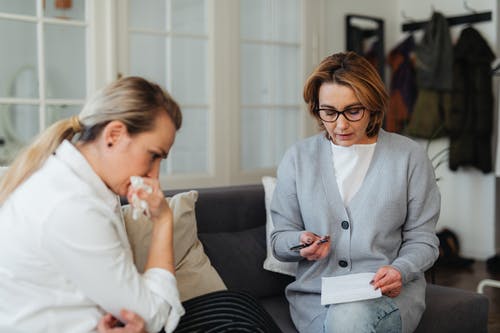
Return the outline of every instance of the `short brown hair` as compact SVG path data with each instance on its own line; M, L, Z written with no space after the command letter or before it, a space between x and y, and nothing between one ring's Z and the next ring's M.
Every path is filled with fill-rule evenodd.
M319 105L319 92L320 88L323 83L334 83L350 87L360 102L369 112L370 118L366 133L369 138L377 135L382 125L384 116L387 110L389 97L385 86L375 68L364 58L353 52L346 53L336 53L323 59L306 81L304 88L303 95L304 99L308 106L309 113L316 118L321 128L324 129L323 124L317 112Z

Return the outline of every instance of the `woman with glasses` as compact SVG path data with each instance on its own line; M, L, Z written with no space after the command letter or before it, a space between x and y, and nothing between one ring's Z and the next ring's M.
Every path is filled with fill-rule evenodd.
M425 307L425 283L424 271L431 267L438 256L438 240L435 234L435 226L440 212L440 197L432 166L424 149L417 143L405 137L381 129L383 118L388 106L388 94L377 72L368 61L352 52L334 54L325 58L312 73L304 86L304 98L310 113L317 120L322 132L297 143L287 151L278 169L278 179L271 206L271 211L275 229L271 236L274 255L282 261L299 261L296 280L285 289L294 323L300 332L410 332L415 331ZM322 277L342 276L357 273L370 273L371 281L365 282L370 289L380 290L382 297L325 305L321 305Z

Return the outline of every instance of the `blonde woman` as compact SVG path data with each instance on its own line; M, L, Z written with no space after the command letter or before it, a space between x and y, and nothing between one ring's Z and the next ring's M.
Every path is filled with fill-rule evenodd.
M0 323L1 331L42 332L93 332L106 312L123 321L142 324L147 331L156 332L164 327L167 332L173 331L184 312L176 286L172 243L173 223L172 213L162 193L158 179L160 163L167 156L182 121L181 112L176 102L157 85L137 77L128 77L112 83L89 100L78 117L59 121L50 127L19 155L2 178L0 184ZM124 225L121 218L119 196L131 196L130 176L140 176L153 189L152 193L138 192L139 197L148 203L154 225L152 241L144 275L140 275L134 267ZM124 307L138 315L125 312L119 313ZM107 327L111 321L109 316L104 319Z

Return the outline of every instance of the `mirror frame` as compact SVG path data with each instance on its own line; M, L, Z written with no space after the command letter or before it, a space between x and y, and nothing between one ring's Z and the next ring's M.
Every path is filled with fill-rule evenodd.
M384 20L376 17L354 14L349 14L345 16L346 46L346 51L354 51L361 55L366 57L366 54L363 49L362 41L369 38L376 37L376 46L373 50L376 63L371 62L376 68L383 82L385 82L385 57L384 34ZM366 20L375 24L375 29L364 29L355 24L355 20Z

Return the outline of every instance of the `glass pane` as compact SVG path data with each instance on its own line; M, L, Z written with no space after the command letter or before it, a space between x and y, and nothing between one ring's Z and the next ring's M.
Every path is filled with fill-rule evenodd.
M129 73L132 75L136 75L144 77L157 83L165 87L167 82L166 77L166 57L167 49L166 38L161 36L152 36L143 34L131 33L129 41Z
M45 16L47 17L67 19L74 20L85 20L85 0L56 0L52 1L44 1L45 5Z
M275 40L286 42L299 42L300 22L301 22L299 14L300 10L300 5L299 0L274 0L274 8L276 14L274 18L274 27L273 31Z
M208 104L207 79L206 71L207 65L206 57L207 59L207 41L203 40L187 38L172 38L171 65L172 75L170 88L175 99L182 104Z
M272 92L270 76L273 72L272 63L273 46L267 45L242 43L241 48L241 102L243 105L268 104L271 102L271 96ZM291 71L290 67L288 70Z
M129 0L129 27L135 29L144 29L166 31L166 17L168 17L167 13L166 0Z
M0 0L0 12L8 13L13 14L29 15L36 16L36 0Z
M186 108L182 110L183 114L183 124L180 130L178 131L172 151L168 158L171 159L172 173L206 173L208 170L208 109L192 109ZM163 163L164 172L166 167L166 163Z
M272 66L272 78L274 82L274 90L273 99L275 104L288 105L297 105L301 99L302 93L302 82L300 74L299 51L299 47L279 46L274 46L274 66Z
M273 40L272 31L271 0L240 0L240 30L241 38L245 39L262 40Z
M206 34L206 19L205 0L172 0L172 32L198 34Z
M46 53L45 57L46 65L46 96L49 98L71 98L81 99L86 97L86 36L84 27L78 27L48 24L45 27L45 37Z
M301 110L298 108L287 108L285 109L275 109L272 114L273 118L273 128L272 132L274 137L273 140L275 149L274 152L274 166L278 165L287 149L299 139L299 114Z
M274 109L242 109L241 131L241 165L243 170L247 170L276 167L281 160L286 150L295 142L299 139L298 131L299 123L299 108Z
M38 106L30 105L14 105L0 104L0 137L4 143L0 145L0 165L5 165L10 163L17 154L20 149L30 142L39 131L39 119Z
M48 127L57 121L62 119L66 119L79 114L83 106L81 105L52 105L47 107L46 114L46 127Z
M0 20L0 45L4 45L4 54L0 63L0 97L15 97L34 98L38 97L37 52L36 24L30 23L7 20ZM5 50L8 45L8 51Z
M244 170L273 167L275 158L274 155L273 132L276 128L273 123L272 110L268 109L242 109L241 118L241 168Z

